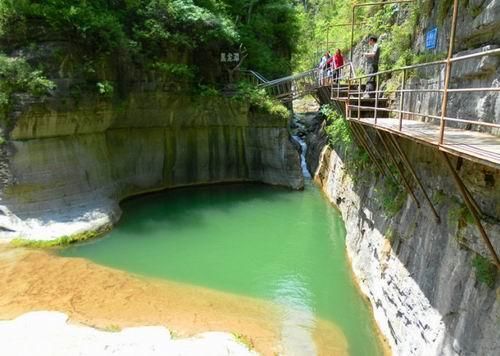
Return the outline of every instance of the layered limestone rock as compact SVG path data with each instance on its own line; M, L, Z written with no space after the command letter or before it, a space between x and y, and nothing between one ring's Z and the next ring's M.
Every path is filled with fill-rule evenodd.
M354 273L363 292L371 302L376 322L387 339L395 355L492 355L498 353L500 334L498 323L500 308L498 293L500 285L499 278L493 274L494 284L491 288L481 281L481 271L473 267L475 259L491 257L475 226L469 219L459 193L439 153L427 147L404 140L400 141L439 212L441 223L436 223L422 194L415 188L421 206L420 210L407 195L400 210L395 213L387 212L383 207L387 194L383 179L367 169L352 170L352 157L346 155L353 147L333 149L327 146L320 122L316 122L315 131L309 135L309 148L308 162L316 180L329 198L341 211L347 230L346 245ZM455 161L459 172L486 216L483 223L496 251L500 251L500 188L500 172L466 161Z
M246 181L254 181L300 189L303 185L299 155L290 140L285 119L266 114L230 99L182 96L161 92L138 92L127 95L126 99L118 103L89 96L79 100L68 98L57 98L47 102L29 105L16 114L16 122L10 134L10 141L6 146L8 182L1 193L0 212L0 239L22 238L44 240L108 229L120 216L119 201L133 195L160 189L198 184Z

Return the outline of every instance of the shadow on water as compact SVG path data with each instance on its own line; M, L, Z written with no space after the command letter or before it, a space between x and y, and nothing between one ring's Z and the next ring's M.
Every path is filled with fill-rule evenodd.
M122 202L123 216L117 226L127 228L129 232L137 234L136 238L148 238L142 234L150 232L152 223L169 221L170 227L178 229L197 227L201 229L211 219L205 213L208 208L213 212L228 213L239 205L259 202L265 202L270 204L288 194L291 190L281 187L272 187L257 183L235 183L226 185L200 186L174 189L161 192L131 198Z

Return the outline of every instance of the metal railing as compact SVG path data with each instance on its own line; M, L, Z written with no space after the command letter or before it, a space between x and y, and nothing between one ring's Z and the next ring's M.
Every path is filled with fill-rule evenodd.
M349 89L350 78L351 80L355 74L354 66L352 62L349 62L333 70L335 74L330 84L331 88L331 99L338 99L347 98L347 92ZM340 95L345 93L345 96Z
M241 77L260 87L265 89L268 94L284 102L288 102L299 98L308 94L312 94L316 92L318 88L330 86L336 86L339 94L343 85L347 85L349 80L354 74L354 67L350 62L336 69L328 70L314 69L301 73L284 77L269 81L254 71L243 71Z
M308 94L314 93L320 85L321 77L321 73L317 68L309 71L281 78L263 83L259 86L265 89L268 94L284 102L288 102L299 98Z
M269 82L264 76L257 72L252 70L240 70L239 73L240 79L243 79L255 85L261 85Z
M361 76L350 78L347 93L347 114L349 119L353 118L352 114L355 110L358 114L357 120L361 119L358 113L362 110L374 112L372 118L376 127L378 113L383 112L391 114L396 114L399 121L398 131L404 131L403 119L428 118L434 120L439 120L440 127L438 144L446 147L446 131L447 123L452 122L500 129L500 124L491 122L478 121L473 118L463 118L446 116L449 100L449 94L468 94L482 92L500 92L500 87L449 87L453 80L451 69L451 64L487 56L500 56L500 49L493 49L471 54L453 57L449 60L443 60L420 64L411 65ZM412 72L431 67L440 72L448 67L450 71L448 82L439 81L439 88L409 88L407 82ZM413 94L425 94L428 93L441 95L441 112L422 112L412 109L407 96ZM399 108L379 106L379 98L387 94L388 90L380 90L381 76L390 76L394 78L397 74L401 74L399 89L390 90L388 94L396 94ZM366 94L374 98L374 106L361 105L361 94ZM360 92L364 82L371 79L371 83L375 82L375 90ZM356 90L351 90L352 86L356 86ZM405 102L407 107L405 111Z

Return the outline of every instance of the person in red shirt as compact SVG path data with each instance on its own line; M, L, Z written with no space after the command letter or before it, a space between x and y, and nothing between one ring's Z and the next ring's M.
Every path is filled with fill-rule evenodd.
M341 53L341 49L337 49L334 56L333 57L332 55L335 68L336 69L334 73L334 78L336 78L340 77L340 69L337 69L344 65L344 59Z

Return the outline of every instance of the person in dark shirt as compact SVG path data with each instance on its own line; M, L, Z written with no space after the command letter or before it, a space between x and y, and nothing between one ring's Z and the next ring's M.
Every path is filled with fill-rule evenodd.
M377 42L377 37L373 36L370 36L368 42L371 48L370 52L364 54L367 60L367 74L373 74L378 72L379 68L380 47ZM368 79L364 96L365 98L370 97L374 97L376 93L368 93L376 89L376 78L377 77L373 76Z

